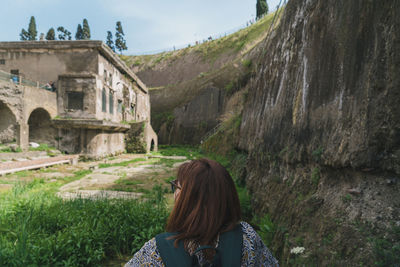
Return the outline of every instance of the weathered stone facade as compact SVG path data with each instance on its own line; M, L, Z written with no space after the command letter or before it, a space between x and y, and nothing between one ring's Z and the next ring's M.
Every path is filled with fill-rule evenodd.
M47 144L54 145L57 138L56 131L51 125L50 119L57 116L56 101L56 93L38 88L16 84L12 82L0 81L0 143L7 143L15 140L19 144L21 148L26 149L29 141L41 143L45 137Z
M26 130L23 138L18 138L20 146L25 148L29 140L33 138L39 142L45 139L66 153L79 153L92 157L96 157L123 152L125 148L125 132L130 128L129 123L150 121L150 108L149 95L146 87L126 65L104 44L100 41L27 41L23 42L0 42L0 58L4 64L0 64L0 70L11 73L27 80L36 81L40 84L50 83L54 82L56 90L52 92L28 86L23 87L25 91L37 91L43 94L49 94L52 102L48 108L33 113L35 104L41 104L42 100L34 101L26 101L20 104L20 115L12 109L18 109L8 104L15 100L19 97L3 88L1 93L8 96L9 100L0 98L0 111L3 116L0 122L0 141L11 141L16 131ZM32 124L49 129L45 131L36 131L28 125L28 120ZM157 136L149 131L150 137L145 139L156 140ZM28 99L25 93L19 96L22 99ZM45 116L51 123L41 121ZM43 100L50 100L46 96ZM10 83L12 87L17 85Z

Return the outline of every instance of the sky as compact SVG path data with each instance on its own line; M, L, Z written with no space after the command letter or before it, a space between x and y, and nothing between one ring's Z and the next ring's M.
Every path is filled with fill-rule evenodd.
M190 43L206 39L210 36L216 37L230 33L244 26L249 21L255 18L256 10L256 0L111 0L1 0L0 31L0 41L18 41L22 28L27 30L31 15L35 17L38 33L46 33L52 26L55 30L59 26L63 26L71 32L74 39L77 26L84 18L88 20L91 32L91 40L106 40L107 31L115 32L116 21L121 21L127 43L128 49L122 53L128 55L146 54L183 47ZM281 0L267 0L270 12L274 10Z

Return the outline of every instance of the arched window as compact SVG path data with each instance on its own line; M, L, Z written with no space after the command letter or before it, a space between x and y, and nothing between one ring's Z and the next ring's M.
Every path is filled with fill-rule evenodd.
M107 112L106 103L106 92L105 88L103 88L102 93L102 110L103 112Z
M109 113L112 114L113 114L114 104L113 106L114 102L113 95L110 91L109 94Z

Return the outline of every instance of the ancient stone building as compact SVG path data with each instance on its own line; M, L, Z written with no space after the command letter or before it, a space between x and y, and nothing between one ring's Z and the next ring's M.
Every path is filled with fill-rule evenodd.
M11 80L5 83L0 89L0 142L10 141L14 137L22 148L26 148L29 141L33 141L50 144L67 153L76 153L98 157L122 152L125 148L125 134L130 128L132 123L142 123L146 124L143 140L147 143L148 150L153 142L157 148L157 137L150 125L150 104L148 91L146 87L131 70L120 60L118 56L101 41L88 41L44 41L0 42L0 70L11 75ZM47 91L40 87L47 87ZM29 93L35 97L29 97Z

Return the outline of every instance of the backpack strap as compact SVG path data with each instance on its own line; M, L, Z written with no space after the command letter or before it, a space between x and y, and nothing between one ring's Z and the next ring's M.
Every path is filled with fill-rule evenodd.
M237 267L241 266L242 253L243 239L243 234L241 224L238 224L233 230L220 234L220 238L218 247L217 251L221 260L222 266Z
M204 249L215 249L216 253L213 260L213 266L241 267L241 265L243 238L243 234L240 223L233 230L220 234L219 244L217 248L209 246L201 246L196 250L194 254ZM191 256L184 248L182 241L178 242L178 248L173 247L175 239L168 239L168 238L177 234L177 233L168 233L163 233L156 236L156 242L157 248L166 267L173 267L177 266L184 267L195 266L198 264L196 255Z
M176 235L178 233L171 233L167 232L157 235L156 236L156 244L157 248L166 267L173 267L178 266L187 267L192 266L192 258L189 253L185 251L182 240L179 242L177 248L174 247L174 243L175 239L168 239L172 236Z

